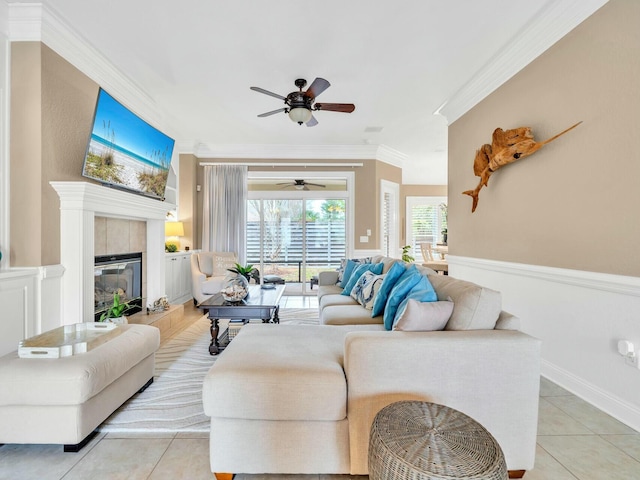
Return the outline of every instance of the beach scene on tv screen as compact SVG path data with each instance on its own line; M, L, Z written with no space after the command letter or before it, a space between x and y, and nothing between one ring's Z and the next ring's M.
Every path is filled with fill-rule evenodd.
M134 114L103 90L100 90L95 115L94 122L83 170L84 175L106 183L120 186L156 197L163 198L169 171L174 140L153 127Z

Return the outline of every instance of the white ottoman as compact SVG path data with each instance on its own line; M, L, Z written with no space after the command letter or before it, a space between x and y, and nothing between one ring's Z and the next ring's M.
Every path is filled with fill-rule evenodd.
M19 358L17 350L0 358L0 443L21 443L64 444L64 451L78 451L94 436L95 430L105 419L134 394L147 386L153 381L155 351L159 348L160 336L158 328L145 325L121 325L122 333L105 343L86 353L60 358Z

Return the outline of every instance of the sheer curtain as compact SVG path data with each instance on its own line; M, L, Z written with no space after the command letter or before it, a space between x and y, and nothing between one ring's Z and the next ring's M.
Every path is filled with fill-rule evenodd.
M224 251L235 252L240 263L244 264L246 257L246 243L245 239L246 221L247 187L247 166L216 165L218 166L204 166L204 195L202 247L206 251Z

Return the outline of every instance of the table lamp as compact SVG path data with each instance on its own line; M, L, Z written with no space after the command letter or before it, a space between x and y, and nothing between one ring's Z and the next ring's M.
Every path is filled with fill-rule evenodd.
M180 242L179 237L184 236L184 227L183 222L178 221L176 222L165 222L165 248L167 251L177 251L180 247ZM175 246L175 250L171 247L168 247L171 245Z

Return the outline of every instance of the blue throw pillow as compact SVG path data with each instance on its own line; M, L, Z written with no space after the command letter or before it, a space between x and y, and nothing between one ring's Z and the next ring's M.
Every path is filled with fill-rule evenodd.
M361 276L367 271L369 271L377 275L381 275L383 268L383 263L374 264L368 263L357 265L353 271L343 290L342 295L349 296L353 288ZM345 276L346 279L346 273Z
M355 268L360 263L349 259L346 263L343 273L342 280L338 285L343 288L345 287L352 273Z
M400 262L395 262L387 272L374 301L371 316L374 317L381 315L383 313L389 294L399 279L405 272L407 270L404 264ZM415 266L411 265L413 269L417 270Z
M413 288L424 276L415 268L407 268L407 270L397 282L390 293L384 310L383 317L384 325L386 330L391 330L399 304L403 301L406 296Z
M407 306L409 300L412 299L421 302L434 302L438 300L436 292L426 276L422 276L418 283L412 288L399 305L396 311L396 313L392 322L392 328L398 321L398 320L403 314Z

